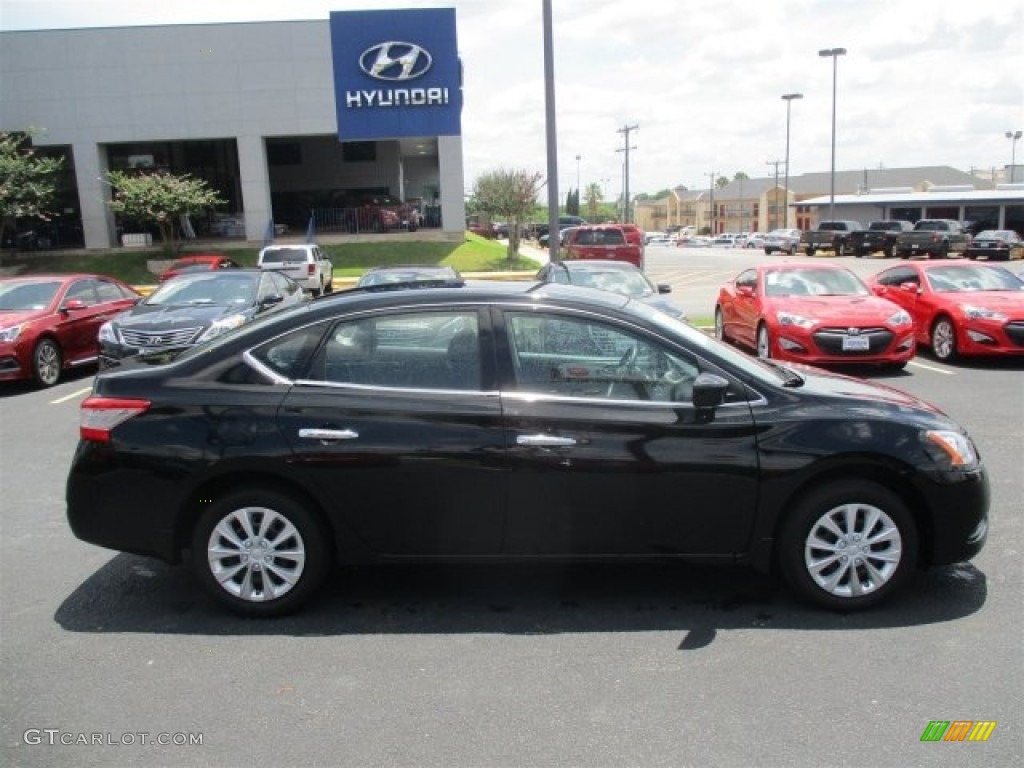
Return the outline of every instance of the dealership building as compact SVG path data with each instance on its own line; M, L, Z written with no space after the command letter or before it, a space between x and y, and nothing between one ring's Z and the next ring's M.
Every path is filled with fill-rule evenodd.
M333 12L328 20L0 32L0 132L30 131L38 151L66 157L59 221L73 225L85 248L108 248L121 242L119 227L107 204L112 192L104 177L110 170L155 169L205 179L228 203L220 211L188 223L199 233L262 241L272 225L303 230L314 213L329 225L331 212L355 200L388 197L415 205L426 225L436 227L448 238L462 240L466 226L461 131L462 83L454 8L417 10Z

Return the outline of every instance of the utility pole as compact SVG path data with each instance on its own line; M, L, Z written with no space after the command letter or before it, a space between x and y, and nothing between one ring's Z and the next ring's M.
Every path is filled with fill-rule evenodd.
M766 161L766 165L774 165L774 171L775 187L773 191L773 204L770 209L773 213L772 217L773 223L772 229L776 229L778 222L778 192L779 182L778 178L779 174L778 170L780 165L784 164L785 160Z
M559 262L559 210L556 114L551 0L542 0L543 24L544 75L545 83L545 109L548 197L549 257L550 262Z
M631 212L629 192L629 153L631 149L636 149L635 146L630 147L630 132L638 129L638 125L627 125L617 131L617 132L624 135L624 148L615 151L624 153L624 183L623 200L624 212L623 223L630 223L631 216Z
M714 203L714 193L715 181L717 174L716 170L704 175L709 175L710 182L709 187L710 196L709 217L711 236L713 237L717 234L715 225L716 215Z

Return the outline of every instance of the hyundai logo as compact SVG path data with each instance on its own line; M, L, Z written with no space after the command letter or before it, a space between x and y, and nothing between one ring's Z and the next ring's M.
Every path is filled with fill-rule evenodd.
M367 49L359 56L359 65L363 72L376 79L387 81L407 81L420 77L428 71L432 63L432 57L426 50L416 44L393 41L378 44Z
M848 327L847 330L847 334L851 336L861 335L861 329L856 327Z

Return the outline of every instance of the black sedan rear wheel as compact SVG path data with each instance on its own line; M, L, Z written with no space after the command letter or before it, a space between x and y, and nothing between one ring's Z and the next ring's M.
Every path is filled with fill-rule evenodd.
M328 535L318 517L291 497L275 490L255 488L231 493L214 502L201 518L193 534L193 559L198 577L215 598L239 614L254 617L278 616L295 610L317 590L327 575L331 561Z
M800 501L783 527L779 544L780 566L789 584L802 597L816 604L839 610L856 610L870 607L884 600L900 587L914 567L917 558L918 536L913 519L904 503L885 487L869 481L844 480L821 486L813 490Z

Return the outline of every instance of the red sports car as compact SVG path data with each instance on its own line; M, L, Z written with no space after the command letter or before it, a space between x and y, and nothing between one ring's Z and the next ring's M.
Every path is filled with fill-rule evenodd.
M179 258L172 262L159 276L159 281L163 282L180 274L201 271L213 271L224 269L238 268L241 266L223 254L195 254Z
M843 363L869 363L901 368L914 356L915 344L911 315L897 305L874 295L859 277L845 267L824 263L787 263L758 266L744 271L721 288L715 311L716 334L720 340L736 342L755 349L759 357L782 359L815 365Z
M64 370L98 362L98 328L112 317L134 305L142 297L133 288L113 278L91 274L54 274L0 278L0 380L33 379L44 388L56 384Z
M1024 282L1004 267L962 260L938 262L913 261L880 272L868 282L874 292L901 305L913 316L918 342L930 346L936 358L948 362L960 355L1024 355Z

